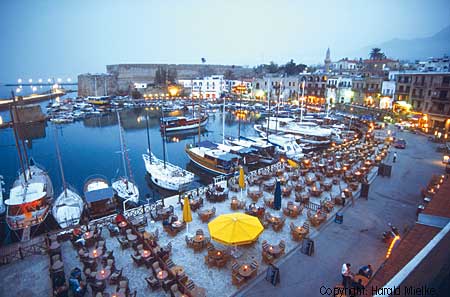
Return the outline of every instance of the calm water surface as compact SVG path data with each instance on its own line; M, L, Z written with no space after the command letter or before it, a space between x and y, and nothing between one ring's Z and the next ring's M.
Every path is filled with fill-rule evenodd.
M53 182L56 194L60 194L61 182L55 147L55 132L59 142L66 180L81 193L84 183L89 176L95 174L104 175L109 180L123 174L120 151L119 132L116 113L63 125L55 125L50 122L33 125L22 132L31 140L26 140L28 156L46 168ZM145 117L146 113L144 109L131 109L121 111L121 121L125 132L124 136L128 151L132 171L132 175L140 190L141 201L146 202L145 197L149 193L153 199L162 196L174 195L149 184L141 154L146 153L147 147L146 124ZM194 131L190 133L171 134L167 136L167 160L172 163L196 173L197 177L194 187L209 182L212 176L192 165L184 151L186 144L197 142L198 138L198 132ZM0 174L4 176L6 191L6 195L16 177L20 166L12 129L1 129L0 134ZM163 158L162 143L162 137L159 128L159 113L150 111L149 120L149 129L152 150L158 158ZM201 140L222 141L222 113L218 110L217 113L211 113L206 128L202 133ZM238 123L232 114L225 114L225 135L237 136L238 130ZM241 122L241 135L257 135L253 128L253 119ZM181 115L181 112L172 112L170 116ZM44 106L48 103L40 103Z

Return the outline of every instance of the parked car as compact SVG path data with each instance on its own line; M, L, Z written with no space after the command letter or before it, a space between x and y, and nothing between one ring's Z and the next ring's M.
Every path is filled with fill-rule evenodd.
M406 148L406 141L403 139L399 139L395 140L395 141L393 145L395 148L404 149Z

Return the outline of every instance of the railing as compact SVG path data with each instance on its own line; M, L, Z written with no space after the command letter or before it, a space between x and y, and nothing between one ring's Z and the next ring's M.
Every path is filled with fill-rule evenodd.
M9 246L3 247L0 251L0 265L5 265L13 262L18 260L22 260L27 257L38 254L43 254L47 252L47 243L44 236L39 237L35 238L28 242L24 243L17 243Z
M306 208L313 211L317 211L321 206L322 205L311 202L307 202L309 203L305 205Z

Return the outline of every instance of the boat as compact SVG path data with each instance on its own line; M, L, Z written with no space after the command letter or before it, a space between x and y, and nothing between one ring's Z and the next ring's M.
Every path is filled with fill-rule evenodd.
M158 159L152 152L151 148L148 124L148 113L146 117L147 134L148 150L148 154L144 154L142 155L147 173L148 173L152 182L156 185L164 189L168 190L181 192L187 189L194 179L194 174L166 161L165 136L165 130L163 130L163 160Z
M144 154L142 155L145 165L146 170L154 184L162 188L169 190L181 192L186 190L193 181L195 176L190 172L168 162L167 161L164 165L164 161L157 158L154 154L150 152L149 154Z
M279 153L284 155L289 158L297 160L303 157L304 155L301 147L298 145L294 135L289 134L285 135L280 135L272 134L268 136L268 138L269 142L276 146Z
M53 186L49 176L43 167L39 166L31 159L25 171L21 171L19 175L16 179L10 191L9 198L5 202L7 208L6 217L6 221L10 229L14 231L24 231L21 236L22 240L28 239L30 234L33 234L36 228L47 218L53 199Z
M331 143L332 130L330 129L322 128L313 122L297 122L291 118L268 118L268 127L264 127L263 125L254 125L254 129L259 132L267 133L267 131L273 133L280 133L291 134L300 136L300 142L306 143L318 146L327 145Z
M254 137L255 138L241 136L241 138L239 139L231 137L227 137L225 140L225 143L231 145L235 145L250 148L256 149L255 155L257 155L259 159L258 161L267 165L273 164L278 161L278 157L275 152L275 146L273 145L265 139Z
M239 145L222 144L218 143L218 149L223 150L223 151L235 154L241 157L242 165L247 166L256 166L259 162L259 156L255 153L257 153L257 150L253 148L249 147L237 146Z
M181 131L183 130L198 129L199 126L202 127L206 125L208 121L208 115L204 115L200 117L182 117L184 116L176 117L164 117L160 119L160 127L161 131L165 130L165 132Z
M55 143L57 155L63 187L63 191L55 200L54 204L52 208L52 212L53 216L58 224L62 228L78 225L84 209L84 202L81 196L77 192L76 190L66 183L62 162L59 146L57 138L57 132L55 127L54 133L55 139Z
M132 181L132 173L127 151L123 135L123 130L121 124L119 112L117 112L117 117L119 129L119 134L121 150L123 170L124 170L124 176L122 176L112 182L112 187L115 191L118 197L127 202L131 202L138 205L139 199L139 191L134 181Z
M89 219L95 219L115 213L117 210L117 203L113 189L110 187L106 178L99 175L95 175L88 178L85 183L83 189L84 195L86 202L88 215Z
M80 219L83 213L84 207L84 202L82 198L75 189L72 188L66 184L62 192L56 199L54 204L52 208L52 212L53 216L61 228L66 228L72 226L78 225L80 223Z
M218 149L218 145L210 141L204 141L195 145L189 144L184 148L190 160L195 164L201 168L216 174L227 175L225 176L233 175L238 169L238 167L241 157L235 154L226 152L220 149Z

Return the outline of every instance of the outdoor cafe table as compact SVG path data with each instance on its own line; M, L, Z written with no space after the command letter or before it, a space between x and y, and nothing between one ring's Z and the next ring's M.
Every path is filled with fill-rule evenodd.
M251 276L253 270L252 269L249 264L244 264L239 267L238 272L242 277L247 278Z
M174 221L172 224L172 227L176 229L178 229L182 227L183 225L183 223L182 222L177 220L178 221Z
M277 223L281 222L281 218L276 216L271 215L268 219L268 222L272 224L279 224Z
M180 275L184 273L184 268L181 266L175 265L177 266L174 266L170 268L171 272L175 275Z
M162 270L157 273L157 278L162 281L166 279L168 276L168 272L164 270Z
M300 172L301 175L304 176L309 172L309 169L301 169Z
M127 239L132 242L136 240L137 240L137 236L136 235L131 233L132 234L127 234Z
M291 210L289 211L294 211L298 210L298 206L293 204L288 204L287 207L287 209Z
M300 236L303 236L307 234L308 232L308 230L302 226L297 226L299 227L293 228L295 229L291 230Z
M195 235L193 239L193 241L197 243L201 243L205 240L205 236L204 235L198 234L199 235Z
M275 181L273 180L268 180L270 181L266 181L263 183L265 191L266 190L270 190L274 188L275 186Z
M108 269L102 269L98 271L96 275L96 280L101 281L102 281L110 277L111 273L112 272Z
M146 258L150 257L152 254L150 250L141 250L140 253L141 257L145 259Z
M280 256L281 252L281 248L277 245L274 246L272 245L271 244L267 250L268 254L269 253L276 258Z
M93 250L89 252L89 258L94 259L96 259L103 255L103 250L101 249L93 249Z
M114 297L125 297L125 294L121 292L114 292L109 296Z
M86 240L88 240L92 238L94 234L94 232L92 231L88 231L84 233L83 238Z
M219 260L223 258L225 254L225 252L220 250L215 250L217 251L214 251L211 255L212 258L216 260Z

